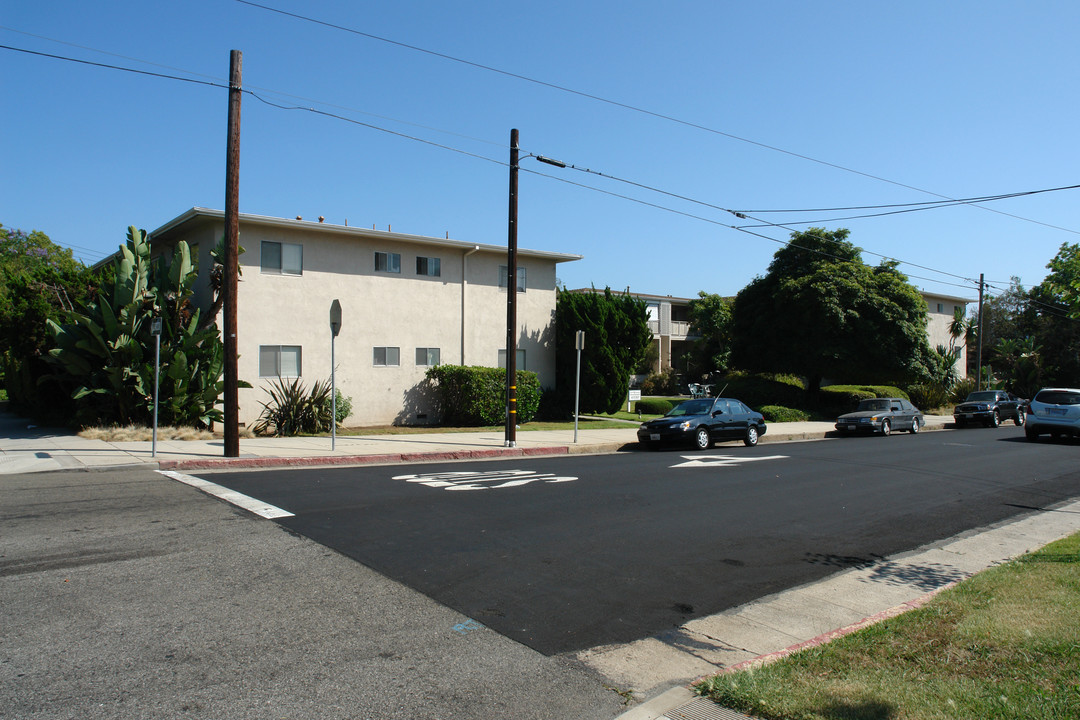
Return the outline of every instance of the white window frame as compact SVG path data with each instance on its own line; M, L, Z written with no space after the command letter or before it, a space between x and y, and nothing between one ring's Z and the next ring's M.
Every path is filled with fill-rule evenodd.
M373 349L373 367L396 367L400 366L400 348L389 346L375 346Z
M517 293L523 293L526 291L527 270L524 266L519 265L517 268ZM499 287L503 290L507 290L508 280L508 266L504 265L499 265Z
M441 364L441 352L440 348L416 348L415 353L415 364L418 366L436 366Z
M428 277L441 277L441 259L437 257L421 256L416 256L416 272L417 276Z
M260 247L260 269L263 274L270 274L299 276L303 274L303 245L294 243L285 243L273 241L262 241ZM278 250L278 260L276 265L267 266L266 261L266 246L276 246Z
M516 370L526 370L526 350L520 348L516 350ZM505 348L503 348L498 350L498 367L506 370L506 362L507 352Z
M280 345L259 345L259 378L302 377L302 346ZM289 364L282 361L286 354L293 354L295 358L295 374L288 372L282 372L283 365ZM272 368L265 366L272 353ZM291 369L286 366L286 370Z
M394 274L401 274L401 257L400 253L375 251L374 258L374 268L375 272ZM380 268L380 256L383 262L383 267Z

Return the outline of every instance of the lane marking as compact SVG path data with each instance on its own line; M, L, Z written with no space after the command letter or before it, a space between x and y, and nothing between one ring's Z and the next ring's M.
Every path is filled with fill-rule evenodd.
M671 466L672 468L695 467L733 467L743 463L767 460L785 459L789 456L778 455L755 457L738 456L730 455L700 455L696 456L682 456L687 462L682 463Z
M169 470L157 470L160 474L196 488L205 493L216 497L262 517L268 519L274 519L294 516L294 514L251 497L200 478Z
M498 470L481 472L457 471L394 476L392 480L403 480L410 483L418 483L428 487L444 489L451 491L497 489L522 486L533 482L556 483L575 481L578 477L566 476L557 476L552 473L542 473L526 470Z

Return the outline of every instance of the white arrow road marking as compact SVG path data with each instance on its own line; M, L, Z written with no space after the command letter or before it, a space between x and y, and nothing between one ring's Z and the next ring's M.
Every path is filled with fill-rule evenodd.
M541 473L525 470L499 470L482 472L457 471L395 476L391 479L422 484L429 487L451 490L467 490L496 489L520 486L539 481L547 483L554 483L574 481L578 477L556 476L551 473Z
M707 455L705 456L682 456L687 462L682 463L671 466L672 468L691 467L729 467L736 466L743 463L767 460L785 459L789 456L778 455L770 456L752 457L724 455Z

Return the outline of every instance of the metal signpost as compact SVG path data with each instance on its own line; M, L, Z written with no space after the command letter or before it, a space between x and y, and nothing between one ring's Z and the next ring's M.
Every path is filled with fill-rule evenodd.
M335 340L340 331L342 318L341 307L339 300L335 299L332 303L330 310L330 328L332 332L331 345L331 395L332 415L331 419L332 441L332 450L336 450L336 396L335 373Z
M575 345L577 353L576 378L575 389L574 434L574 442L578 443L578 418L579 410L581 354L584 347L585 332L579 329L576 333Z
M153 425L152 436L152 457L156 459L156 449L158 418L159 371L160 359L160 338L162 327L162 318L156 317L151 320L151 334L155 339L155 360L154 393Z

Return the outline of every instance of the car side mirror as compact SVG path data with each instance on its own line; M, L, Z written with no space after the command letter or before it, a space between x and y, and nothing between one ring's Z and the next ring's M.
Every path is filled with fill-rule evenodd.
M895 412L899 412L900 411L900 407L898 406L892 406L891 409L891 411Z
M716 417L723 414L723 410L714 410L716 411L712 412L712 417Z

